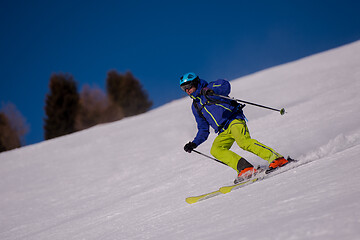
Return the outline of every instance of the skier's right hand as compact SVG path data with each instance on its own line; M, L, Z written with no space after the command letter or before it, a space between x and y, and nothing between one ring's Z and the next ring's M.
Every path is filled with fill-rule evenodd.
M186 152L191 153L193 149L194 149L198 146L194 143L192 142L188 142L190 143L185 144L184 149Z

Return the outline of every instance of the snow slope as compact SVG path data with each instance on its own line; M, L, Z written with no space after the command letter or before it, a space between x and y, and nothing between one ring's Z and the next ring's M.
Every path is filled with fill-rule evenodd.
M189 154L182 150L183 145L194 137L196 128L190 108L191 100L187 97L177 100L139 116L128 118L118 122L97 126L81 132L0 154L0 239L212 239L360 239L360 106L360 40L348 45L263 71L232 81L232 96L277 108L285 107L288 113L283 116L268 110L247 106L245 112L252 137L274 148L279 152L301 160L304 165L225 195L220 196L192 205L185 203L185 197L206 193L232 181L236 175L233 170L195 153ZM233 149L255 164L266 166L266 162L253 155L244 152L234 145ZM208 154L215 135L213 132L208 141L199 147L199 151Z

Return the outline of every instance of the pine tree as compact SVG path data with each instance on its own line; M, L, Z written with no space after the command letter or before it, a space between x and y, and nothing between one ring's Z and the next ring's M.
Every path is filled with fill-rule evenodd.
M127 72L126 74L120 74L115 71L109 71L107 79L107 92L109 97L112 102L122 108L126 117L135 115L143 113L149 110L152 105L152 103L148 98L147 94L138 80L133 76L131 72Z
M75 122L76 116L79 106L79 96L77 90L77 85L72 76L68 74L53 74L50 79L49 90L50 88L50 93L46 97L46 102L45 109L46 117L44 120L44 136L46 140L75 132Z
M84 85L82 89L80 96L80 104L79 109L76 120L76 130L82 130L91 127L98 124L103 123L111 122L122 119L124 116L122 109L120 107L113 104L109 101L107 96L103 92L100 88L92 88L88 85Z
M17 109L15 105L11 103L2 104L0 112L0 152L9 150L20 147L25 143L24 138L25 134L29 131L29 127L26 120L23 116Z
M0 152L7 151L16 148L21 147L21 144L20 139L16 132L16 130L12 128L10 123L8 119L5 114L1 112L0 115Z

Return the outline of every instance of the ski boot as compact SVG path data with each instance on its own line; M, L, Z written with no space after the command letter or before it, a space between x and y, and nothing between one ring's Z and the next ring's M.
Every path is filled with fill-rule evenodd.
M254 167L250 167L243 169L240 173L239 171L238 177L234 180L234 184L237 184L250 179L256 176L258 172Z
M267 170L266 169L266 174L270 173L274 171L279 168L284 166L291 162L296 162L296 160L292 159L288 156L288 158L286 159L283 157L278 158L271 162Z

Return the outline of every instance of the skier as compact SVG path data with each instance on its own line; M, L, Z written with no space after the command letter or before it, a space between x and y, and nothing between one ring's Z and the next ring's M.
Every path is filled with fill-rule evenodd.
M235 140L238 145L242 149L250 152L269 162L269 172L290 162L280 154L271 148L251 138L242 109L246 105L241 105L235 101L221 98L213 95L214 93L220 95L228 96L231 87L228 81L221 79L209 83L204 80L199 78L195 73L191 72L180 76L180 86L193 100L192 107L192 111L197 123L197 127L198 131L194 140L189 142L184 146L184 150L189 153L198 146L206 141L210 133L209 126L213 128L218 135L213 142L210 153L217 159L237 171L238 176L234 183L237 183L249 179L257 174L258 170L250 163L245 159L229 149L231 148Z

